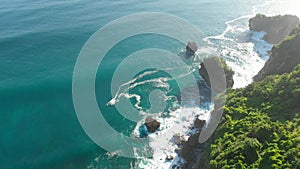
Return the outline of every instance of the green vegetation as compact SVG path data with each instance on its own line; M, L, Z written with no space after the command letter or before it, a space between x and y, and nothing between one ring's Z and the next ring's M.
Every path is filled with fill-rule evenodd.
M296 26L292 31L282 42L274 46L271 51L270 59L268 60L263 68L254 78L255 81L259 81L265 78L266 76L271 75L287 73L291 72L296 65L300 64L300 26Z
M251 84L245 88L241 89L229 89L226 95L226 102L223 117L211 140L210 146L206 151L207 159L207 165L212 169L252 168L269 169L273 168L276 169L295 169L300 168L300 117L299 113L300 109L300 64L291 73L280 75L269 76L262 81ZM225 96L217 96L216 103L219 98Z
M221 63L221 65L225 73L226 78L227 82L228 80L232 81L232 82L229 83L232 83L233 86L233 80L234 70L233 72L232 68L227 65L224 59L219 58Z

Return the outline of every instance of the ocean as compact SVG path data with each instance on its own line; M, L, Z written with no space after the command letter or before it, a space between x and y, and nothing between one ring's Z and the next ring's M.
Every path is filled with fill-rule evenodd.
M252 82L251 78L261 69L268 58L267 51L271 49L271 45L262 40L263 33L252 32L248 30L248 19L258 13L270 15L281 14L294 14L300 16L295 0L274 0L270 1L262 0L216 0L182 1L174 0L146 1L131 0L125 1L109 0L95 1L69 1L47 0L43 1L33 0L3 0L0 5L0 116L0 168L7 169L58 168L119 168L168 168L172 162L166 162L156 158L150 159L139 159L122 157L118 156L118 152L107 152L92 141L84 131L77 118L72 99L72 80L75 63L82 48L86 42L97 30L114 20L127 15L143 12L157 12L170 14L182 18L195 25L203 32L203 39L206 52L215 54L225 59L227 63L236 72L234 76L235 83L234 88L240 88ZM176 55L180 55L185 48L184 44L162 36L145 34L129 38L114 46L105 57L97 73L96 84L96 98L106 120L115 130L126 135L137 135L141 123L135 123L123 117L113 105L107 105L115 96L111 96L111 83L113 74L118 65L131 53L148 48L157 48L166 50ZM187 133L189 122L176 118L178 113L185 112L192 118L196 114L201 114L204 118L209 108L193 104L191 100L185 101L188 107L178 107L176 96L181 95L174 81L165 82L160 79L152 84L148 83L142 83L130 89L130 93L140 97L139 111L148 111L152 105L147 101L150 90L159 89L168 96L168 108L161 118L162 128L158 135L149 135L152 140L150 146L155 150L171 152L173 147L167 142L161 142L169 137L163 131L174 124L178 124L178 133ZM162 72L157 72L151 75L139 78L135 83L157 78L171 78ZM199 81L204 91L203 98L207 97L207 88L195 70L193 73ZM128 98L134 106L139 100L135 98ZM196 60L195 65L201 63Z

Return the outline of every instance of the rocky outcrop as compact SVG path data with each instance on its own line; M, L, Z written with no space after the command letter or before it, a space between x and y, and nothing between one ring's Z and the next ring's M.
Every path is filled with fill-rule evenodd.
M194 122L194 126L193 127L195 128L202 129L204 126L206 122L205 120L201 119L200 120L198 115L196 119Z
M234 72L231 68L227 66L226 62L222 59L216 56L212 56L214 57L210 57L204 58L201 64L201 67L199 71L200 74L205 81L207 85L215 91L217 91L224 88L224 77L226 81L225 88L232 88L234 83L233 76ZM209 74L209 72L211 74L211 78ZM213 85L211 84L212 82L213 84Z
M147 117L145 120L145 124L147 128L148 132L155 132L160 126L160 122L159 122L152 117Z
M206 122L205 120L202 120L197 117L194 123L193 127L198 129L197 132L190 136L187 141L183 142L182 144L182 148L180 152L180 156L184 158L185 162L183 166L184 169L197 168L199 168L200 164L204 157L204 143L200 144L199 142L199 138L201 131L201 130L204 126Z
M249 29L255 31L262 31L266 32L266 34L263 39L272 44L276 44L282 41L286 36L290 34L294 27L299 24L299 19L297 16L289 15L281 15L270 17L261 14L257 14L257 15L249 20Z
M172 142L176 144L176 145L180 145L184 142L186 141L184 137L178 134L176 134L172 137L171 141L172 139Z
M196 42L188 42L186 46L186 54L189 56L194 55L197 50L198 50L198 46L197 46Z
M173 160L175 158L171 155L166 155L166 158L164 158L168 161Z
M286 37L286 39L281 42L281 43L274 46L271 51L269 60L266 62L264 66L254 78L253 77L254 81L259 81L265 78L266 76L271 75L280 75L286 73L288 73L292 71L296 65L300 64L300 26L296 26L292 31L290 35Z

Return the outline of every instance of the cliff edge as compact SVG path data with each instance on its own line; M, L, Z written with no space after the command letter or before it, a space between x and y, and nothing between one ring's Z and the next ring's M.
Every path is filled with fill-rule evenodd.
M257 14L257 15L249 20L249 29L254 31L258 31L258 32L262 31L266 32L266 36L265 34L264 39L265 40L269 43L274 44L276 44L282 41L285 37L291 33L295 26L299 24L299 19L297 16L291 15L279 15L271 17L266 16L261 14Z

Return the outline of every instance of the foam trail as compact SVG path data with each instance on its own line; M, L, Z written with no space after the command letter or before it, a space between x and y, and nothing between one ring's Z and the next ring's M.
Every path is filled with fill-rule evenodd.
M148 75L150 75L158 72L158 70L153 70L155 71L147 71L141 74L129 81L121 85L120 86L117 91L114 98L113 98L106 104L109 105L115 105L118 100L119 97L117 97L121 94L119 94L122 88L123 87L131 84L144 77Z
M191 74L197 70L198 69L193 69L187 73L179 75L179 76L175 78L176 77L167 78L169 77L162 77L146 80L139 82L136 82L137 80L148 75L158 72L158 70L156 71L146 72L135 78L121 85L116 93L116 95L106 104L109 105L114 105L119 102L119 101L122 96L126 96L129 94L127 94L129 90L141 85L143 85L147 83L155 83L155 86L158 87L164 88L167 90L169 90L169 84L166 82L173 80L177 78L182 78L187 76ZM125 91L121 92L122 87L127 86L129 85L129 87L123 90ZM173 68L166 68L169 69L175 69ZM139 107L139 106L137 108L141 109ZM134 83L135 81L136 83ZM140 96L139 97L140 99Z
M137 101L138 104L135 105L139 105L140 103L140 98L142 97L136 94L132 95L128 94L130 92L128 92L129 90L141 85L148 83L156 83L156 85L154 86L164 88L167 90L169 90L169 86L166 82L171 79L169 78L156 78L154 79L146 80L144 81L135 83L131 85L122 92L119 91L115 96L115 97L108 102L107 105L114 105L119 102L119 101L122 96L126 98L130 98L135 97ZM136 108L140 109L140 106L136 106ZM127 81L126 83L128 83Z
M123 96L128 99L135 98L136 100L136 104L134 105L137 109L141 110L143 108L141 107L140 106L141 100L141 96L140 96L136 94L121 93L120 97L121 96Z

